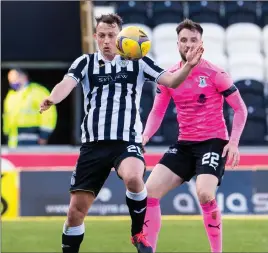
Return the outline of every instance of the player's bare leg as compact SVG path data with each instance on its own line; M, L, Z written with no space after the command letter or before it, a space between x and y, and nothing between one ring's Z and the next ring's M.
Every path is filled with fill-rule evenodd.
M81 244L83 240L85 229L84 223L84 219L87 214L90 207L93 202L95 197L93 193L85 191L76 191L71 193L71 199L66 221L64 224L62 238L62 249L63 253L78 253Z
M211 249L211 252L222 252L222 225L221 212L218 207L215 198L216 191L218 182L218 178L216 176L208 174L202 174L197 176L196 184L197 192L198 197L202 208L204 224L207 234Z
M123 180L127 189L126 194L126 202L128 206L130 215L132 220L131 232L132 236L131 240L134 245L137 249L139 253L152 253L152 248L148 242L143 234L143 226L145 217L147 200L147 191L145 187L143 179L144 171L144 163L137 158L133 157L128 157L122 161L120 165L118 170L118 174Z
M157 164L151 173L146 183L146 187L148 192L147 209L146 213L145 222L143 228L144 231L147 236L149 242L153 248L154 253L156 250L158 236L161 226L161 216L160 199L164 196L171 190L179 186L183 183L183 179L178 176L167 167L161 164Z

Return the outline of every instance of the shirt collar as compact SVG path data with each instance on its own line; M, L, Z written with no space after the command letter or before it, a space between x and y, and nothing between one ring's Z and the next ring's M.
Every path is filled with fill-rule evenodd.
M100 51L98 51L97 58L98 56L98 61L102 60L105 61L106 61Z
M117 60L119 56L120 55L115 55L114 59L111 61L105 59L100 51L98 51L97 57L99 62L101 60L105 62L105 63L109 63L108 62L112 64L113 66Z

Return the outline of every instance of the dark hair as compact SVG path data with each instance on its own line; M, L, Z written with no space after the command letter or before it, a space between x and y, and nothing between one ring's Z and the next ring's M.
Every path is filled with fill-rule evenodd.
M200 24L197 23L189 19L186 19L180 23L179 24L176 29L177 34L180 35L178 34L182 31L180 30L187 29L193 31L195 30L199 32L201 35L201 37L203 33L203 29Z
M102 22L108 24L117 24L120 30L122 29L123 20L122 19L119 15L115 14L111 13L113 14L102 14L101 16L97 17L95 17L96 23L97 21L96 27L98 26L100 22Z

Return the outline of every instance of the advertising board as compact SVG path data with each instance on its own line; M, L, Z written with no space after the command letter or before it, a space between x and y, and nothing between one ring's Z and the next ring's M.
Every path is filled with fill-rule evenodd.
M63 172L21 172L20 182L21 188L21 216L59 216L66 215L68 209L69 199L69 187L72 173L67 171ZM268 185L264 179L268 177L268 167L266 171L226 171L222 184L218 189L216 197L220 208L224 214L268 214ZM117 176L116 171L111 173L103 188L89 211L88 215L128 215L128 209L125 203L125 187L123 183ZM162 215L176 215L180 214L187 215L201 214L195 188L195 180L192 180L167 194L161 201ZM146 172L145 180L148 177L150 172Z
M65 170L72 170L76 163L78 157L78 153L9 153L5 154L2 154L1 157L7 160L17 168L24 170L43 170L45 166L51 170L56 170L60 167ZM255 168L262 168L268 166L268 154L241 154L239 166L240 168L241 166L251 170ZM162 156L164 151L161 153L145 153L145 160L148 167L155 166Z
M1 216L4 217L13 218L18 216L19 202L19 172L15 171L2 171L1 176Z

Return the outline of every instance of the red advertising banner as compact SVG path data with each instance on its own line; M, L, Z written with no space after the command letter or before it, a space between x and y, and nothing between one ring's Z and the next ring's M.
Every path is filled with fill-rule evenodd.
M48 170L58 170L70 169L70 167L74 167L76 163L78 157L78 153L69 153L65 154L61 153L35 153L31 154L27 153L17 153L15 154L6 154L1 156L1 160L4 160L15 167L24 170L23 167L28 170L38 170L38 167L42 168L47 167ZM268 154L241 154L240 162L239 166L240 168L249 167L254 170L255 169L265 167L267 168L268 162ZM160 159L163 154L161 153L146 153L145 156L146 164L149 168L155 166Z

